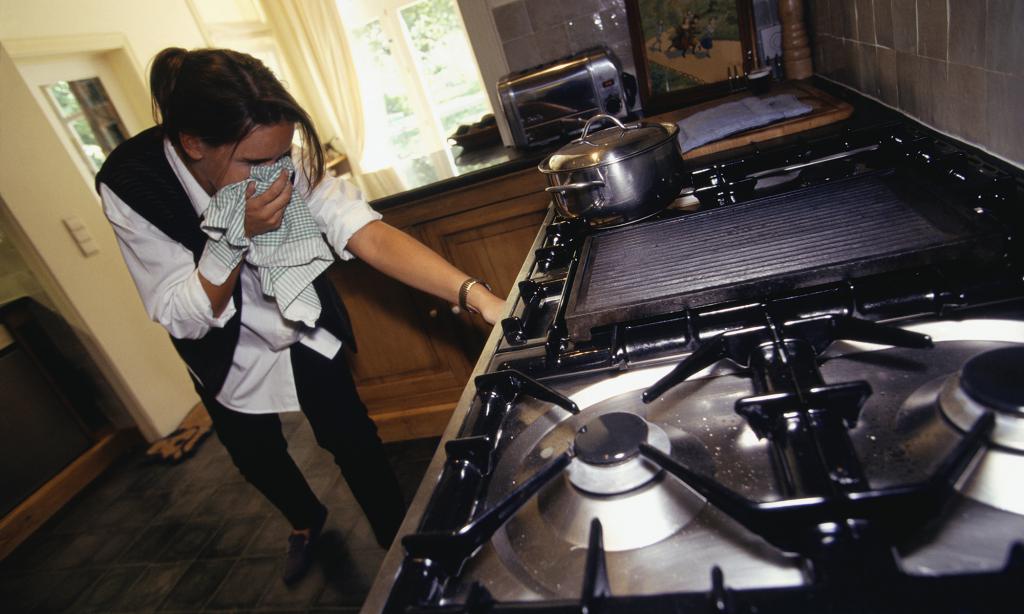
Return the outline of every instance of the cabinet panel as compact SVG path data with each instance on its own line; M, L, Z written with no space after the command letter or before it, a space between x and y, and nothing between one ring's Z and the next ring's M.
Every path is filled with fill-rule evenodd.
M468 373L469 367L459 352L452 352L450 347L460 347L452 338L452 333L443 329L445 323L429 316L430 307L420 293L379 273L361 262L335 263L329 273L347 306L357 338L358 352L349 356L355 381L372 414L455 402L464 384L463 373Z
M546 213L548 200L545 193L518 197L422 225L422 234L425 242L467 274L488 281L498 296L507 297ZM475 331L466 349L474 362L491 328L481 318L468 315L461 316L467 327Z

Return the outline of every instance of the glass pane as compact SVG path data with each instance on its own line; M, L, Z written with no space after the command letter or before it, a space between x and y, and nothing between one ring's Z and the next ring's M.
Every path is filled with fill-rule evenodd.
M83 117L74 120L69 124L80 142L85 145L92 145L99 146L95 135L87 120Z
M454 0L422 0L401 9L400 14L433 111L445 135L452 134L459 125L476 122L484 115L491 112L489 101L481 85L474 63L465 60L474 57L465 34Z
M48 87L47 90L55 104L59 112L62 117L68 117L80 112L81 109L76 99L71 91L69 83L65 81L60 81Z
M107 155L120 143L127 139L127 131L111 101L101 81L96 77L72 81L62 81L43 87L58 113L62 118L79 150L94 172L100 168Z
M375 109L383 109L385 115L382 119L385 129L389 153L380 152L379 155L388 158L393 155L399 158L410 158L428 150L404 78L394 55L393 43L385 33L379 20L375 20L353 30L353 53L356 57L360 78L360 85L366 105L365 112L368 119ZM372 139L366 138L367 155L374 156ZM375 126L368 120L367 131L372 132Z

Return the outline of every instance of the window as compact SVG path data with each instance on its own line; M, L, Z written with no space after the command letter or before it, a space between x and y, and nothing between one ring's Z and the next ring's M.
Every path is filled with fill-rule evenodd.
M454 164L446 144L447 139L460 125L473 123L492 111L476 65L455 0L338 0L339 11L348 34L359 78L367 125L367 134L363 165L367 171L392 165L407 185L412 186L450 176L454 171Z
M96 174L108 155L116 146L127 138L128 132L108 96L99 78L94 77L72 81L62 81L43 87L48 97L54 105L62 122L66 126L86 161Z

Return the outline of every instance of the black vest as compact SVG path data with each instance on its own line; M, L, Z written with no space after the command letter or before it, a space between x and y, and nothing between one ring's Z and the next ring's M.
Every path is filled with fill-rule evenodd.
M163 132L158 126L149 129L122 143L112 152L96 176L96 190L103 183L131 208L161 231L190 250L197 264L203 251L208 236L200 229L200 218L166 158L163 147ZM241 283L237 283L233 295L236 313L222 328L213 328L201 339L171 339L179 354L202 384L205 391L213 396L219 393L229 370L239 335L242 308ZM313 284L322 305L318 324L355 349L355 342L347 312L328 277L322 273Z

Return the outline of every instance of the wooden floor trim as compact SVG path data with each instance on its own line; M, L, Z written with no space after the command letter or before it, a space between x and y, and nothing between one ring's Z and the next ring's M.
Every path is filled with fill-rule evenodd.
M456 403L445 403L437 405L414 409L369 414L377 426L379 435L384 442L389 442L439 436L443 433L450 419Z
M143 442L138 429L131 428L114 431L106 435L89 449L0 520L0 560L4 559L19 545L56 513L71 499L101 474L129 448Z

